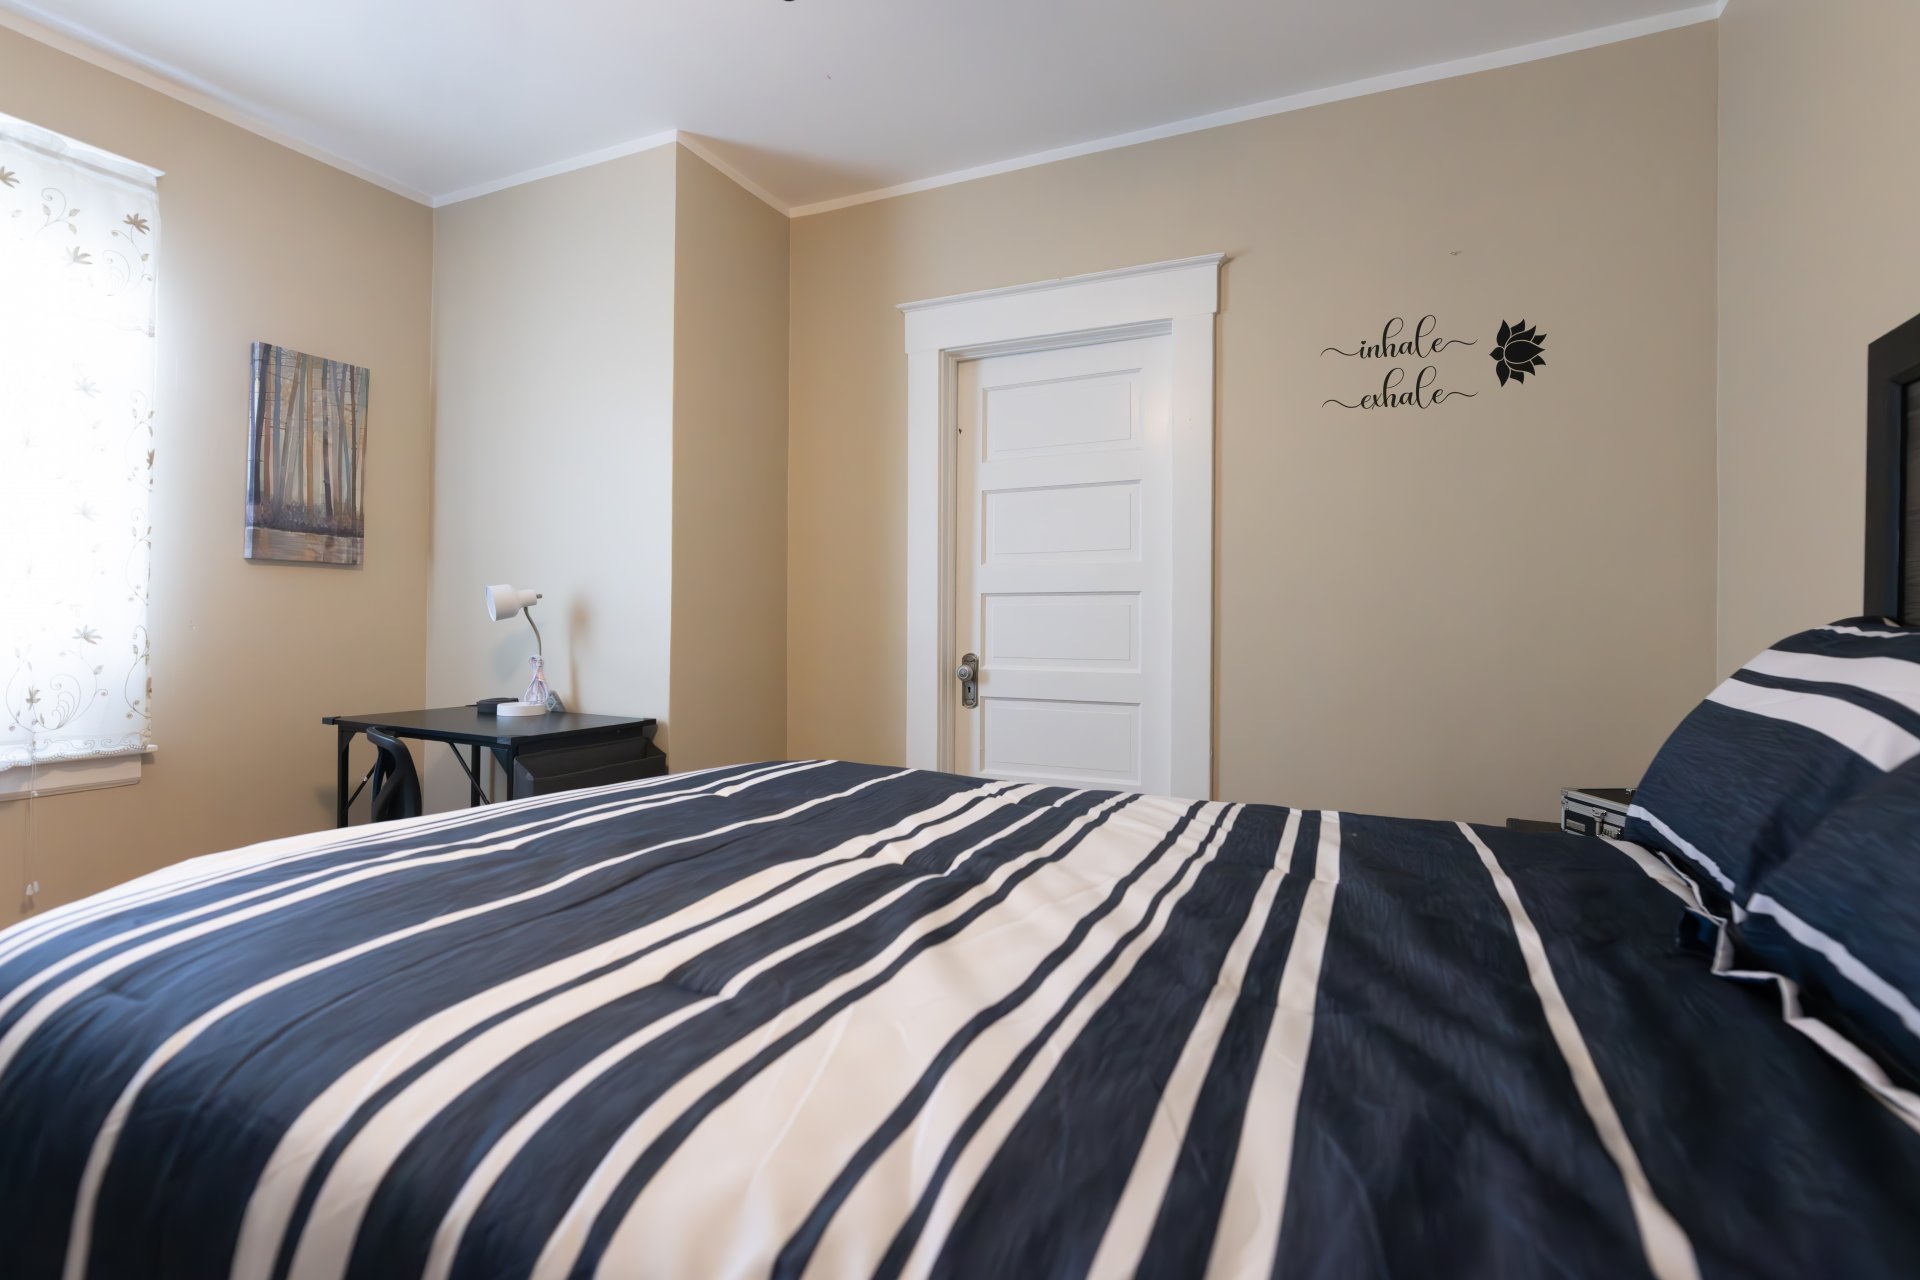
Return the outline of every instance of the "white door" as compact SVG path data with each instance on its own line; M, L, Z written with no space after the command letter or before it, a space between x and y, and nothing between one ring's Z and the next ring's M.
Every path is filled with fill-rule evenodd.
M977 706L964 707L962 685L955 679L952 765L959 772L1045 783L1165 792L1171 791L1171 604L1172 512L1170 394L1171 339L1163 335L968 361L957 367L954 655L977 655Z

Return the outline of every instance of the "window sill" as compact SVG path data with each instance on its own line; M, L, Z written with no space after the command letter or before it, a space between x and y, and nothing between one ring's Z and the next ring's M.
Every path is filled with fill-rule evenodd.
M145 753L126 754L46 762L32 767L18 766L0 772L0 804L12 801L96 789L133 785L140 782Z

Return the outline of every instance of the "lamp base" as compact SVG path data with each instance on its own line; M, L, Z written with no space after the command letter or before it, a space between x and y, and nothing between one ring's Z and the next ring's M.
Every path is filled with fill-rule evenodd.
M542 715L547 714L548 708L543 704L530 704L516 700L498 704L495 708L495 715L516 717Z

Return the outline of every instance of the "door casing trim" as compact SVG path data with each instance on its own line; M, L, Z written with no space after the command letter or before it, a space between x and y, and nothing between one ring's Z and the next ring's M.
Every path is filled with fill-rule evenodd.
M1215 354L1220 274L1227 255L1214 254L903 304L908 367L907 468L905 763L916 768L951 770L954 685L953 564L956 460L955 388L957 366L965 360L1164 334L1171 335L1171 493L1171 791L1183 797L1213 796L1213 679Z

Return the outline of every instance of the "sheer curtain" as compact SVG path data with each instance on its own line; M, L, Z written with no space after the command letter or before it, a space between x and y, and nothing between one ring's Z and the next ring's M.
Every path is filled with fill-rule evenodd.
M150 740L147 616L153 419L155 272L160 232L154 171L0 114L0 770L37 763L142 751Z

